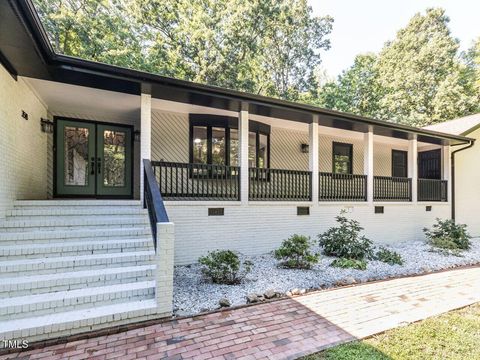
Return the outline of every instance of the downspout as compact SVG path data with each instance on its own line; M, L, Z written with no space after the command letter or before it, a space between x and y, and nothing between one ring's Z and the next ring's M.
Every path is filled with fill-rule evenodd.
M456 153L466 150L474 146L475 142L475 140L470 140L468 145L460 149L456 150L451 153L451 185L452 189L451 194L451 218L455 223L455 169L455 157Z

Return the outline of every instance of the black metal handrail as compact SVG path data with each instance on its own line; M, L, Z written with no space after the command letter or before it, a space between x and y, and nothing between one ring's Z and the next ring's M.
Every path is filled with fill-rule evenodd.
M153 161L152 166L155 177L157 179L161 193L166 200L239 200L240 196L240 167L211 164L199 164L158 161Z
M375 201L412 201L412 181L410 178L378 176L374 176L374 193L373 197Z
M169 222L168 216L165 208L160 190L154 174L151 162L147 159L143 159L144 171L144 202L143 206L148 209L148 211L155 249L155 252L157 248L157 223Z
M264 168L249 168L249 200L276 201L310 201L312 192L311 183L311 172L307 171L288 170Z
M418 179L418 201L425 201L444 202L448 201L448 180L430 179Z
M319 201L367 201L367 175L341 174L337 174L325 172L319 172Z

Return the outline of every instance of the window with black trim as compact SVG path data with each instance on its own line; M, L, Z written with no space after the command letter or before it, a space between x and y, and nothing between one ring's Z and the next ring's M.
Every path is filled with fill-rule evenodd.
M345 143L333 142L332 163L332 168L333 166L332 172L336 174L352 174L353 170L353 145Z
M190 119L190 163L239 166L238 160L239 142L238 119L229 117L209 115L191 114ZM249 167L269 168L270 126L265 124L253 121L249 121Z
M392 150L392 177L396 177L407 178L408 176L408 152L406 151L396 150Z

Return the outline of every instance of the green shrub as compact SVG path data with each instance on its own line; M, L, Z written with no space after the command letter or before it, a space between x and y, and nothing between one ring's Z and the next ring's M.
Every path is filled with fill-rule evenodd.
M198 262L203 265L202 272L206 277L210 278L212 282L222 284L239 284L242 280L251 270L253 263L249 261L241 262L238 256L235 252L228 250L215 250L217 251L210 252L205 256L199 258Z
M350 268L360 270L366 270L367 266L367 262L364 260L349 259L343 258L338 258L333 261L333 262L329 265L333 267L346 268Z
M447 250L468 250L471 245L470 241L471 237L468 233L466 228L467 226L463 224L456 224L452 219L442 220L437 218L435 223L431 229L425 228L423 230L427 238L427 242L434 247Z
M359 233L363 230L358 221L346 218L344 215L345 211L342 211L336 218L336 220L339 224L339 226L331 228L322 234L318 235L320 245L326 255L349 259L361 260L374 257L373 256L372 242L364 236L360 236Z
M283 241L281 247L274 251L274 256L276 259L281 261L281 265L288 268L307 269L311 268L313 264L317 263L319 259L319 254L312 253L310 249L313 244L312 244L309 237L295 234Z
M388 249L384 247L380 247L378 251L376 252L375 257L377 260L393 265L398 264L396 265L401 265L403 264L403 260L401 256L401 255L394 251Z

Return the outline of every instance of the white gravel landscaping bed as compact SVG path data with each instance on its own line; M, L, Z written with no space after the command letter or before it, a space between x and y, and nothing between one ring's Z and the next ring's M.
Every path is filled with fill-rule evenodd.
M199 264L187 266L176 266L174 272L174 312L178 315L188 315L219 308L218 302L222 298L227 298L233 306L245 304L247 295L251 293L263 293L270 289L283 293L295 288L310 290L336 286L335 284L349 278L354 278L356 282L362 282L423 273L460 266L471 265L480 263L480 239L475 238L469 251L462 252L462 256L446 255L431 251L431 247L422 241L414 241L388 246L388 248L397 252L401 255L404 261L404 265L390 265L377 261L369 261L366 271L335 268L329 266L334 258L322 255L320 261L310 270L298 270L286 269L277 267L278 262L269 254L258 256L241 256L242 260L251 260L254 265L248 276L238 285L224 285L212 284L202 277Z

